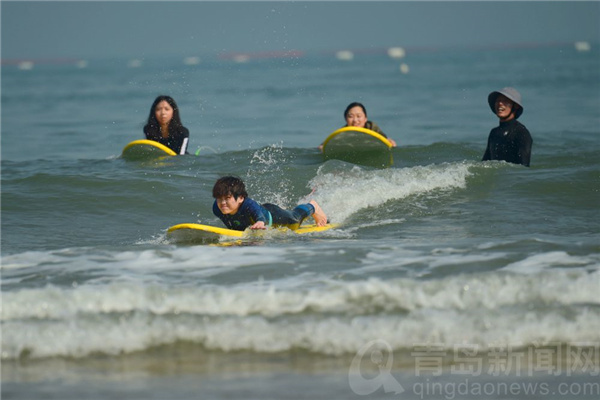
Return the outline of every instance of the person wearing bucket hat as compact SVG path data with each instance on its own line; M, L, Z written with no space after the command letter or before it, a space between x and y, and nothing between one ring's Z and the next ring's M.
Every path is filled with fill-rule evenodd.
M528 167L530 166L531 151L533 141L529 132L526 127L517 120L523 112L522 100L520 93L515 89L510 87L506 87L500 90L492 92L488 96L488 103L491 110L499 119L499 126L491 130L488 139L487 147L484 154L482 161L495 160L499 160L517 164L521 164Z

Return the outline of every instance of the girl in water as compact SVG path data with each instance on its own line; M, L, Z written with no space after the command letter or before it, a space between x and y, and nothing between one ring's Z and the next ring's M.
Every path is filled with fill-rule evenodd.
M387 136L379 127L376 123L367 119L367 113L365 108L362 104L357 102L353 102L347 106L344 112L344 117L346 121L346 127L356 127L365 128L373 131L378 133L389 140L393 147L397 146L396 142L392 139L387 137ZM317 147L323 152L323 144L322 144Z
M189 130L182 125L177 104L170 96L161 95L156 98L153 103L150 112L147 123L144 127L144 133L147 139L158 142L168 147L178 154L186 154L189 138Z
M344 117L346 121L346 126L359 127L369 129L378 133L385 137L389 140L393 147L396 147L396 142L392 139L387 137L375 122L367 120L367 113L365 108L363 104L356 102L354 102L348 105L344 113Z

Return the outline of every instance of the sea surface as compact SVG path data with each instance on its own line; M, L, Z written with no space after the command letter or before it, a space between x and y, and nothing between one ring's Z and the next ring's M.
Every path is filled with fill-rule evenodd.
M380 51L358 53L350 60L337 59L334 54L276 54L254 58L185 60L178 58L89 60L85 62L3 65L1 75L1 272L2 396L8 399L165 399L428 398L433 399L598 398L600 361L600 59L597 43L588 51L577 51L573 45L504 49L449 49L409 51L400 60ZM192 244L175 243L166 236L167 227L188 221L221 226L212 213L211 188L218 177L232 174L244 178L252 199L291 207L314 198L339 228L306 235L276 232L232 243ZM391 168L375 168L333 160L325 161L316 146L344 123L343 110L353 100L365 104L370 118L398 143ZM499 162L481 162L489 131L498 124L487 103L487 94L506 86L516 87L524 97L522 121L534 137L531 168ZM140 138L154 97L168 93L179 103L182 121L190 131L190 155L134 162L119 157L127 142Z

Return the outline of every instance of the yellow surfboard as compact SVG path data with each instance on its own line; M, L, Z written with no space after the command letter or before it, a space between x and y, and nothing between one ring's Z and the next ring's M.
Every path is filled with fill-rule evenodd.
M146 160L159 157L168 156L173 156L178 155L173 150L156 141L142 139L144 140L136 140L131 142L124 147L122 153L122 158L130 160Z
M326 159L336 159L357 164L378 167L388 167L393 164L392 149L392 144L387 138L380 134L369 129L357 127L343 127L330 134L325 140L323 144L323 154Z
M247 237L249 238L258 237L266 231L262 230L252 230L248 229L244 231L233 230L214 226L194 223L182 223L168 228L167 235L170 239L177 241L217 241L222 238L240 238ZM291 231L297 234L305 234L315 232L322 232L337 227L337 224L328 224L324 226L318 226L314 224L300 226L298 229ZM290 230L284 227L274 229L285 232Z

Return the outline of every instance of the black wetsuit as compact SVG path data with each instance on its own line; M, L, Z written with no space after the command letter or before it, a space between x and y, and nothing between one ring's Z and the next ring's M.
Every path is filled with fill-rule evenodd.
M287 226L291 229L297 229L304 220L315 212L314 206L310 203L297 205L292 211L282 209L277 205L266 203L262 205L250 198L246 198L240 206L236 214L232 215L223 214L218 207L216 200L213 205L213 213L230 229L243 231L248 227L259 221L263 221L266 226Z
M189 133L188 129L182 126L178 129L173 132L169 132L169 136L167 138L163 138L160 132L160 129L154 130L149 129L148 124L144 128L144 133L147 139L155 141L160 143L168 147L178 154L186 154L187 150L187 146L189 138Z
M527 128L515 119L505 122L501 122L499 126L491 130L489 135L487 147L483 157L481 161L496 160L500 160L512 163L519 164L529 167L530 165L531 150L533 141Z

